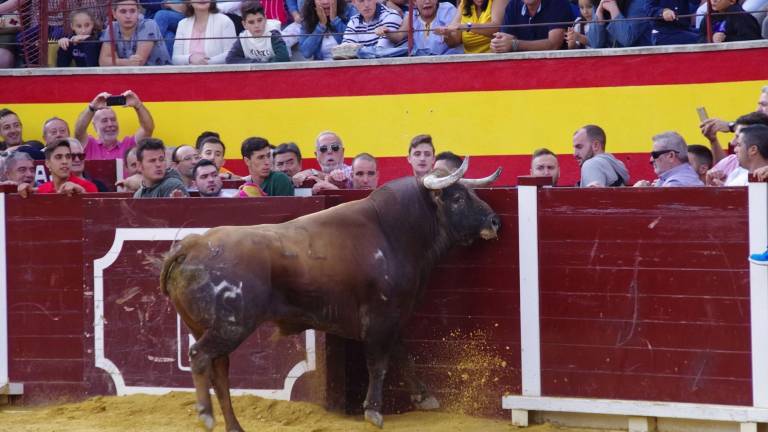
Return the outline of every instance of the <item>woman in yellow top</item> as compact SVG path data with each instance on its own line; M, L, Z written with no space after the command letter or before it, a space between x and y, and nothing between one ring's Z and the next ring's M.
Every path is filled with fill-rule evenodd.
M490 53L490 42L503 22L505 9L510 0L461 0L459 7L460 13L456 14L452 23L441 32L435 31L447 37L457 37L460 31L465 53Z

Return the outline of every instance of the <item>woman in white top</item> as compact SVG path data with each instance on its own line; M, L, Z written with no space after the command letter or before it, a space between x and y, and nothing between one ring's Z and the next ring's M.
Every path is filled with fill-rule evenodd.
M235 27L231 19L224 14L219 13L215 1L203 0L197 0L187 4L186 13L187 17L178 23L172 58L173 64L180 65L193 64L197 65L216 64L223 64L230 48L236 39Z

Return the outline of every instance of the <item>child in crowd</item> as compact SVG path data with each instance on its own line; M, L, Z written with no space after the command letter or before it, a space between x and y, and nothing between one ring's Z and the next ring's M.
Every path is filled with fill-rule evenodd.
M713 42L718 43L735 41L754 40L761 38L761 31L760 26L755 18L750 14L744 12L744 10L736 0L712 0L712 7L713 11L712 22ZM700 42L707 42L707 32L706 25L703 24L700 29ZM719 16L718 13L725 13Z
M285 62L290 60L288 51L280 32L280 21L266 18L264 8L258 0L243 2L241 8L242 23L244 28L230 50L226 58L226 63L250 63L273 62Z
M589 23L592 19L593 10L596 5L594 0L578 0L580 15L575 21L574 26L569 27L566 33L566 41L569 49L580 49L588 47L588 41L586 36Z
M101 46L99 39L99 28L93 15L88 9L74 10L70 15L70 25L74 35L70 37L63 37L58 40L59 48L57 54L57 67L69 67L74 59L76 67L95 67L99 65L99 57Z

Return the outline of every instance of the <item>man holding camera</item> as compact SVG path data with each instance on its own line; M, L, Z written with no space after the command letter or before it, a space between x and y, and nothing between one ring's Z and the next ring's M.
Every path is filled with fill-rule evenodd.
M112 160L121 158L127 149L135 146L137 142L145 138L151 137L154 129L154 123L151 115L139 98L133 91L129 90L120 95L114 96L106 92L99 93L79 116L75 125L75 136L80 142L85 143L85 150L86 158L90 160ZM117 106L132 107L136 112L140 127L132 136L126 136L119 140L119 124L115 113L111 106ZM86 131L91 120L99 138L88 135Z

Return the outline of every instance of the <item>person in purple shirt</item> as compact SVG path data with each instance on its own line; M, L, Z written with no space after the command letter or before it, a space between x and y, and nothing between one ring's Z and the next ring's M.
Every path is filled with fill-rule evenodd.
M145 138L151 137L154 130L154 122L151 115L138 96L133 91L129 90L122 94L125 98L125 107L131 107L136 112L139 123L139 129L131 136L126 136L119 140L119 124L115 113L111 107L107 106L107 99L111 94L104 92L98 94L79 115L75 125L75 138L85 145L86 158L90 160L112 160L121 158L127 149L133 147L138 142ZM99 138L88 135L87 129L91 120Z
M503 24L501 31L495 33L490 45L492 51L498 53L517 51L557 50L565 46L565 30L575 18L570 7L568 0L511 0L506 7ZM527 24L545 24L552 23L551 25L543 25L527 26Z
M658 178L652 183L646 180L641 180L634 184L635 187L645 187L650 186L663 187L704 186L704 184L688 161L688 147L682 136L676 132L666 132L656 135L652 138L653 144L650 161Z

